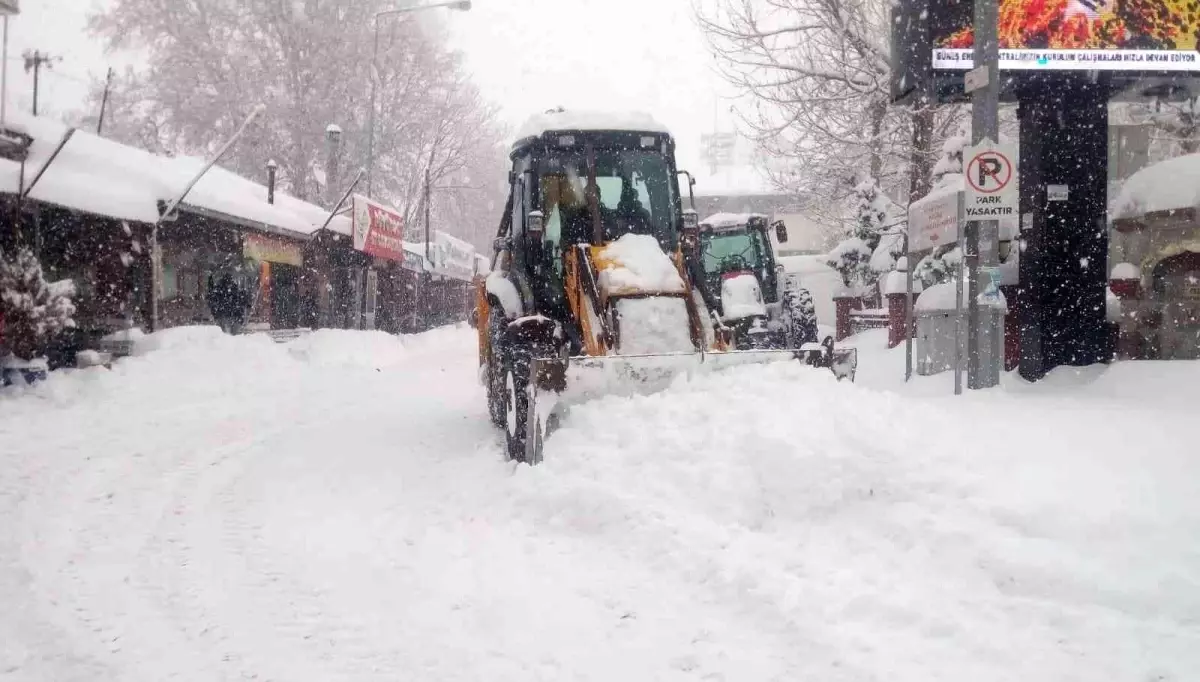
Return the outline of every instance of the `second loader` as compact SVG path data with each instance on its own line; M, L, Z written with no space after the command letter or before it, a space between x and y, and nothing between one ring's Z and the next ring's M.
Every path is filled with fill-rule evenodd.
M695 210L682 210L672 135L647 115L608 115L556 110L534 117L523 128L511 150L510 194L500 223L490 275L476 279L476 310L472 316L478 333L481 382L486 386L490 418L504 433L508 457L535 465L541 460L543 443L564 407L602 395L643 393L667 386L676 376L750 363L801 361L833 369L853 361L853 349L834 351L832 344L766 349L738 349L695 280L700 233Z

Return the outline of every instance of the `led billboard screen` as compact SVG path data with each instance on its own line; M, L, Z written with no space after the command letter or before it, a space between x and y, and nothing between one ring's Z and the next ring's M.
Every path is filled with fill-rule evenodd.
M1197 37L1200 32L1200 4L1194 0L999 0L999 32L1002 70L1094 70L1117 71L1200 71L1200 54L1197 50ZM933 69L972 69L972 2L951 0L939 3L932 22Z

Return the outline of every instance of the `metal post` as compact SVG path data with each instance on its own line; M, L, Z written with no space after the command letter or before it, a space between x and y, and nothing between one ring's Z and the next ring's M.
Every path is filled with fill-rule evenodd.
M326 130L326 156L325 165L326 183L324 199L327 205L332 205L337 197L337 184L340 174L340 161L342 137L342 129L335 124L330 124Z
M431 229L430 225L431 219L431 191L430 168L426 167L424 177L424 216L425 238L425 259L431 263L430 245Z
M913 373L913 291L913 273L914 265L909 245L908 233L906 228L904 246L906 269L905 327L904 327L906 350L905 381L910 381Z
M32 112L35 117L38 115L39 86L39 81L41 61L42 57L39 51L35 51L33 58L33 95Z
M8 63L9 33L9 18L6 14L3 18L3 64L0 64L0 127L6 126L7 120L7 85Z
M378 59L380 19L388 16L443 7L459 11L469 11L472 6L471 0L445 0L417 6L412 5L413 0L409 0L404 6L395 9L378 12L374 16L374 40L371 65L372 73L372 83L368 131L368 157L366 166L367 180L367 196L373 196L374 154L377 99L377 91L379 79L379 70Z
M991 387L999 384L998 354L996 350L1000 331L997 325L997 316L989 313L986 320L982 317L978 297L989 278L987 269L998 266L998 221L990 220L968 222L965 257L969 275L968 304L968 388L975 389ZM999 142L998 116L1000 77L999 67L998 18L997 0L975 0L974 5L974 67L987 66L987 85L973 92L972 109L972 142L977 145L983 138Z
M368 156L366 172L367 176L367 197L373 196L374 152L376 119L377 93L379 77L378 59L379 39L379 20L383 12L374 16L374 44L371 65L371 73L372 83L370 101L368 145Z
M97 125L97 135L101 135L110 94L112 82L114 75L114 69L110 67L107 72L106 82Z

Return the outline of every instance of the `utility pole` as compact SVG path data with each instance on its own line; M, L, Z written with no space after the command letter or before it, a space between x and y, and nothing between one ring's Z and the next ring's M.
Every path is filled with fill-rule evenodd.
M107 72L106 80L97 127L97 136L101 135L102 131L107 107L111 90L112 82L115 74L114 69L110 67Z
M34 116L38 115L39 90L40 78L40 70L43 64L50 68L52 67L54 61L61 61L61 57L54 57L48 54L43 54L39 49L32 52L27 51L24 53L25 67L26 73L33 71L33 99L32 112Z
M990 270L999 266L998 220L968 221L965 256L968 269L968 389L991 388L999 383L999 364L1001 359L996 351L1000 332L997 315L989 313L984 318L978 298L990 281ZM972 142L977 145L984 139L999 142L998 114L1000 85L997 0L974 0L974 42L973 65L975 69L986 68L986 85L975 90L972 96Z

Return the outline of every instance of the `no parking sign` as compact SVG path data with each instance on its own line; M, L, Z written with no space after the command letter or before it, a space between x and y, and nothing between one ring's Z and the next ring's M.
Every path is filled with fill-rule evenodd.
M1019 180L1018 151L1015 145L998 143L985 139L964 150L965 169L965 181L964 213L967 220L990 220L1017 217L1019 210Z

